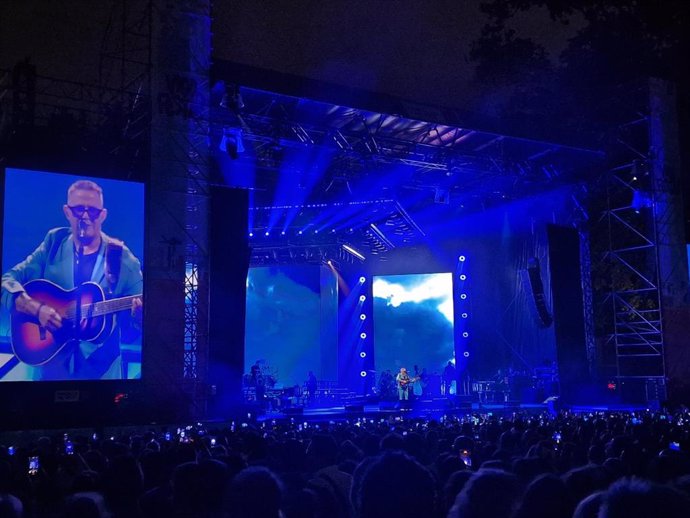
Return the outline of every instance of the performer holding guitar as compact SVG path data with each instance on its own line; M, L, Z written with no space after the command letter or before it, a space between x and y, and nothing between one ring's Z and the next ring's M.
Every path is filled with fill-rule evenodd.
M89 180L79 180L69 187L63 211L70 227L51 229L33 253L2 276L2 306L11 312L12 348L19 360L34 367L34 379L49 380L84 379L121 379L127 376L122 371L119 341L129 342L136 339L141 330L143 281L140 262L123 243L102 232L101 227L107 216L101 187Z
M405 400L405 401L409 400L409 393L410 385L415 382L418 381L419 377L411 378L407 372L406 368L402 367L399 372L396 376L396 383L398 390L399 400L401 401Z

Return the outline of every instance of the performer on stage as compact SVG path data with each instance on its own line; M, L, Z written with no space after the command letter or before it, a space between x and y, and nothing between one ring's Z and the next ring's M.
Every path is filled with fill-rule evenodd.
M442 395L447 396L451 396L451 390L452 384L456 379L456 370L454 364L449 360L443 371L443 377L442 381L441 390Z
M311 402L315 399L318 383L317 379L313 372L314 371L308 371L308 378L306 384L307 394L309 402Z
M409 400L409 391L411 380L410 376L409 376L405 367L401 367L400 372L396 376L396 384L397 384L399 400L401 401L405 401Z
M266 391L266 381L262 373L262 370L260 364L260 360L257 360L254 365L251 366L251 378L250 382L251 386L255 387L256 397L257 402L261 405L263 405L265 397Z
M50 229L41 244L24 260L4 273L2 277L2 308L13 313L19 323L14 331L13 347L18 359L32 366L32 378L38 380L111 379L127 379L120 343L132 343L140 337L143 312L143 279L140 262L122 242L106 234L101 228L108 215L102 188L91 180L78 180L69 187L62 210L69 226Z

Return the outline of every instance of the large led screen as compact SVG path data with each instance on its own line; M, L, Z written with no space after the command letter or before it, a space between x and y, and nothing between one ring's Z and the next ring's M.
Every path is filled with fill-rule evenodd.
M411 374L441 375L449 360L454 362L454 318L452 273L434 273L379 276L374 277L373 285L375 356L376 369L378 373L389 371L394 375L402 366ZM414 366L418 366L415 374Z
M2 286L0 314L0 381L135 379L141 377L141 360L143 313L144 190L141 183L46 172L6 168L5 173L2 250Z
M278 267L258 267L249 269L247 283L245 339L245 372L248 376L253 369L261 374L268 388L282 389L297 386L302 387L311 371L319 381L335 381L337 377L337 291L334 277L330 270L314 266L293 266L286 265Z

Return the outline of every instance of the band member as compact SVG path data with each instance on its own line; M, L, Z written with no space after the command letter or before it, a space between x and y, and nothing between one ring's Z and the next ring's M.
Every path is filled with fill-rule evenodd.
M443 371L443 377L442 381L441 390L442 395L447 396L451 396L451 388L453 383L456 379L456 370L454 365L452 361L448 361L448 362Z
M396 376L396 383L398 390L399 401L408 400L409 398L409 391L411 380L410 376L409 376L405 367L401 367L400 371Z
M308 371L308 377L306 383L307 395L310 402L315 399L318 385L317 379L313 372L314 371Z
M140 262L122 242L105 234L101 228L108 214L101 187L90 180L78 180L70 186L62 210L69 226L49 230L43 241L26 259L13 267L2 275L2 306L15 314L23 332L13 333L13 346L18 358L33 366L33 378L40 380L94 379L125 379L119 342L131 343L139 337L141 329L143 280ZM91 336L92 327L99 332L99 314L114 313L114 318L103 319L102 331ZM24 347L19 346L21 337L36 338L35 342ZM98 301L99 297L108 299L109 306ZM37 352L45 351L45 357L38 357ZM80 321L78 328L71 321ZM83 307L88 314L80 314ZM26 351L25 358L21 358L22 351Z

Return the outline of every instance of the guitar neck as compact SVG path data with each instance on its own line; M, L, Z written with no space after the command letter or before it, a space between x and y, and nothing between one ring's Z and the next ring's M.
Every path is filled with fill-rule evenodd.
M85 304L81 306L81 313L83 317L96 317L125 310L131 307L133 299L142 297L142 294L137 294L98 302L90 304ZM75 308L71 308L66 312L65 317L69 319L74 319L76 316L76 306Z

